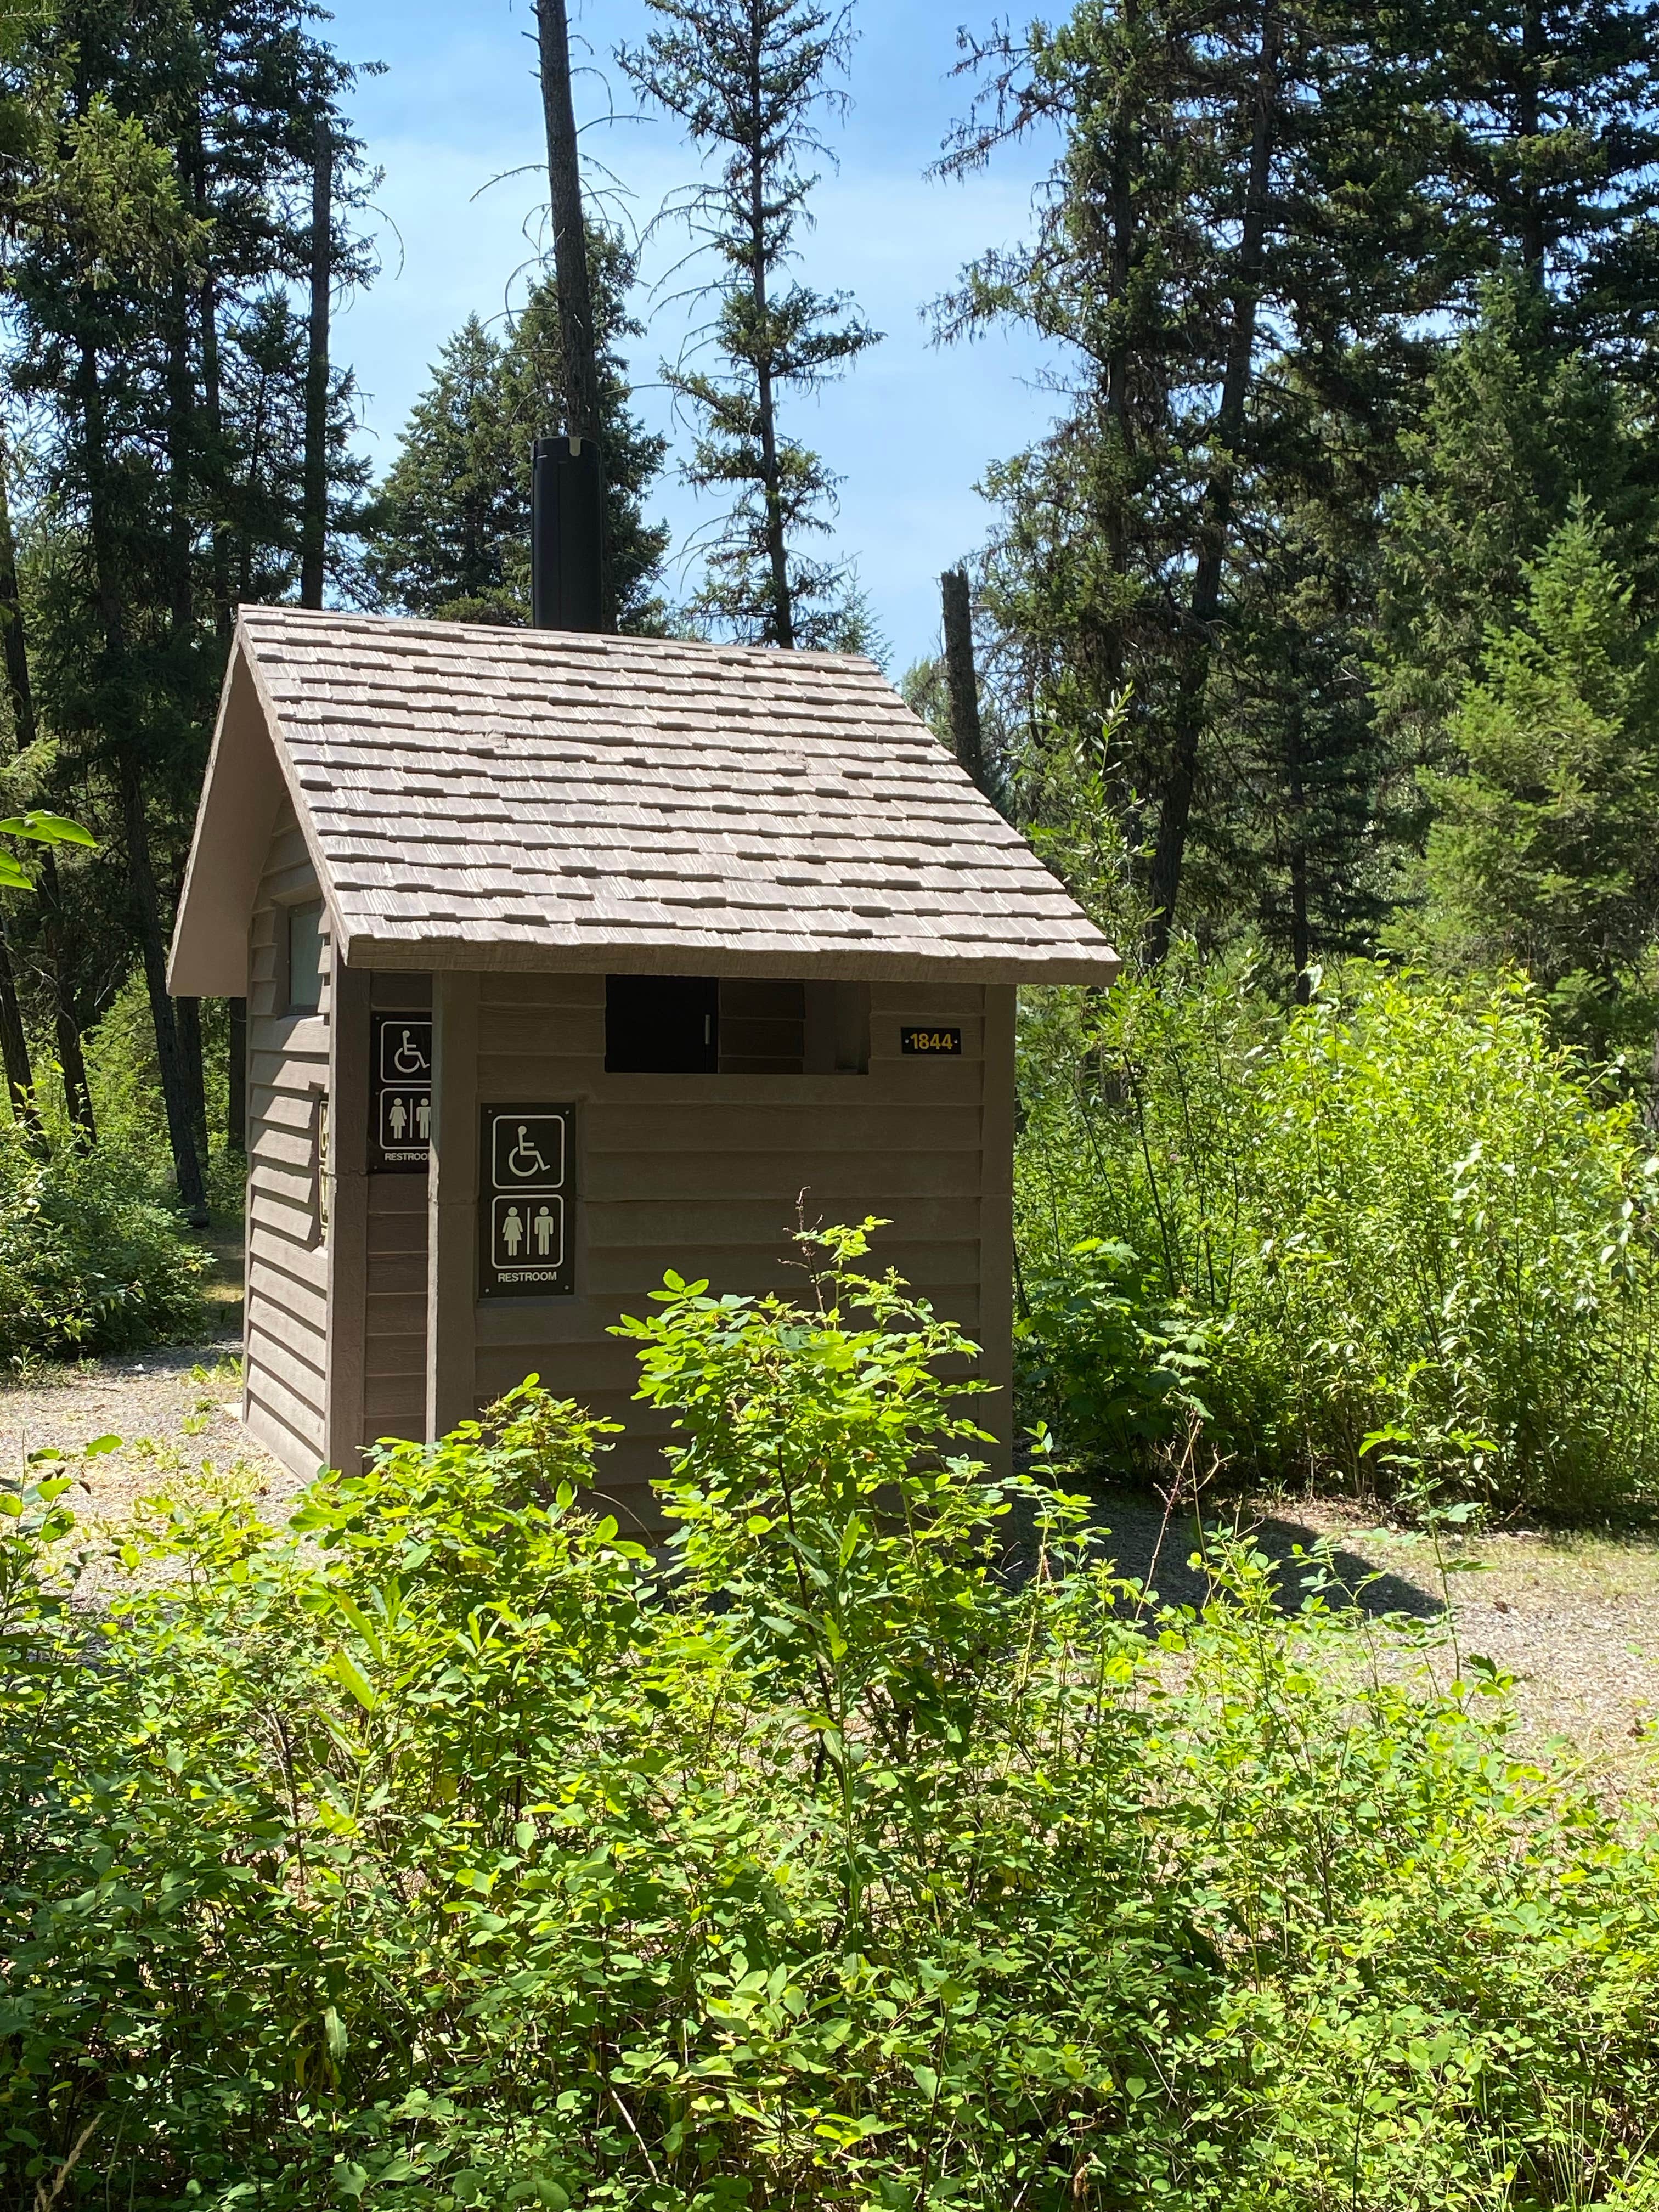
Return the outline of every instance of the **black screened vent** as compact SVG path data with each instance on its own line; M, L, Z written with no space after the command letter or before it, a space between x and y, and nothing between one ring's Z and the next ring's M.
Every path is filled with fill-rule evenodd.
M714 1073L720 1066L720 985L717 978L613 975L606 978L605 1069L610 1073Z
M864 983L792 979L611 975L606 981L606 1071L627 1073L717 1073L741 1076L864 1073L869 1060L869 988Z

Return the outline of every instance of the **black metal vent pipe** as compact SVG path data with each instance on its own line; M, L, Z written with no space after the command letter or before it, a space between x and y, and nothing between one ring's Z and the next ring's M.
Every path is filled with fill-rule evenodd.
M532 447L532 619L537 628L596 633L603 628L603 583L605 488L601 450L595 439L561 435L536 439Z

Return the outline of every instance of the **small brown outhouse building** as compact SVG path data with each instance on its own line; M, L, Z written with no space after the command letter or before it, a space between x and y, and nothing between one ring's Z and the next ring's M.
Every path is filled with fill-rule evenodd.
M1118 963L1097 931L867 659L812 653L247 607L235 638L172 955L178 994L247 996L249 1156L245 1418L249 1432L299 1473L348 1462L375 1437L436 1436L535 1370L549 1386L626 1424L606 1489L641 1507L657 1455L651 1420L633 1401L634 1352L607 1330L674 1269L736 1291L787 1291L798 1196L811 1218L891 1218L878 1254L981 1341L991 1379L1010 1377L1015 991L1020 982L1106 982ZM1007 1441L1006 1396L986 1419Z

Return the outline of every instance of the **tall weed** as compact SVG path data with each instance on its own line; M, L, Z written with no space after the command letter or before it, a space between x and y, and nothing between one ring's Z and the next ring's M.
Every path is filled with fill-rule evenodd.
M1284 1015L1253 989L1248 970L1127 981L1106 997L1068 993L1025 1024L1018 1202L1027 1383L1087 1457L1132 1459L1133 1441L1082 1403L1140 1391L1171 1345L1188 1355L1181 1389L1201 1402L1216 1442L1252 1474L1272 1480L1386 1484L1389 1466L1500 1507L1568 1516L1652 1510L1659 1501L1653 1370L1659 1310L1658 1168L1632 1109L1597 1096L1582 1064L1552 1043L1537 1006L1518 985L1476 994L1353 965L1309 1006ZM1115 1297L1146 1342L1140 1354L1089 1320ZM1152 1390L1165 1413L1186 1399Z

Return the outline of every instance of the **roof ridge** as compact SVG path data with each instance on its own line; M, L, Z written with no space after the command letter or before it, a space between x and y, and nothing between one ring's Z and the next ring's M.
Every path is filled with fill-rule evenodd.
M396 633L441 639L467 639L526 643L532 651L562 648L605 658L617 647L653 653L686 653L754 661L786 670L791 665L823 666L870 673L886 682L878 664L868 655L718 640L652 636L631 633L597 633L546 629L524 624L450 622L441 618L385 615L362 610L305 608L285 603L248 602L237 605L237 619L244 627L273 622L279 626L320 625L357 628L374 635Z

